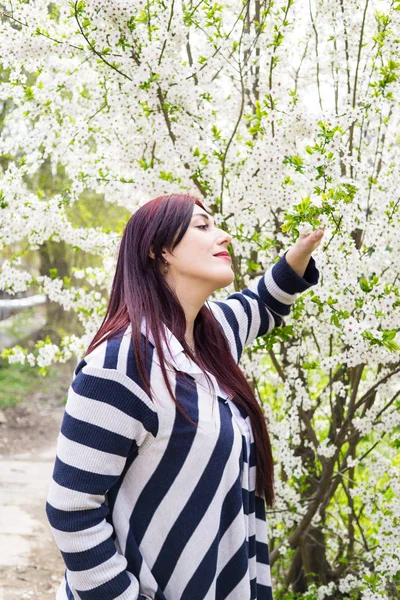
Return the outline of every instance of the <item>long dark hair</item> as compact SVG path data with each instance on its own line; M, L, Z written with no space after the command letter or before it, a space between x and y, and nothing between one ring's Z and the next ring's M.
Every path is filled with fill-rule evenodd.
M148 346L147 341L143 354L141 326L143 315L146 320L146 326L152 333L167 388L179 411L191 422L196 425L184 411L175 398L168 379L161 340L166 341L163 323L181 343L187 355L203 369L213 374L222 388L231 395L232 400L238 407L242 407L250 417L255 444L256 466L256 494L265 498L267 505L274 506L274 477L271 445L263 411L243 373L231 354L228 342L212 311L204 304L195 319L194 325L195 357L185 339L186 320L184 311L175 293L166 282L160 269L163 248L171 252L181 240L189 226L195 203L209 213L198 198L185 194L173 194L158 197L142 205L131 217L125 227L120 244L117 263L106 314L100 327L84 355L89 353L102 342L114 336L131 324L131 334L138 372L147 393L151 397L150 380L146 367ZM153 259L150 255L150 249L155 254Z

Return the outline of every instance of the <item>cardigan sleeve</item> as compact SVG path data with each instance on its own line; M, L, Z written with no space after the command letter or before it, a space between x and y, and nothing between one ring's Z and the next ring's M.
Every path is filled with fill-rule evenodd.
M90 365L83 359L77 366L68 394L60 431L58 435L55 464L46 502L46 513L55 540L67 568L65 575L72 597L84 600L113 600L122 596L131 600L140 600L138 579L128 571L126 558L118 552L113 539L113 526L106 520L109 513L106 493L118 480L128 459L132 460L152 442L157 434L158 424L157 414L148 396L133 380L120 371Z
M270 333L274 327L279 326L283 323L283 317L289 315L292 305L295 301L298 294L317 284L319 279L319 272L316 267L314 257L310 258L303 277L299 276L290 266L286 260L287 250L274 265L261 276L253 281L249 287L230 295L223 301L214 301L208 302L209 307L224 331L236 362L239 362L244 347L249 346L258 337Z

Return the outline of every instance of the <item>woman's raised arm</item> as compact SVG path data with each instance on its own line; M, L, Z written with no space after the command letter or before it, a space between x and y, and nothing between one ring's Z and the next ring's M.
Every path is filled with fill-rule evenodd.
M274 265L261 276L253 281L249 287L230 295L223 301L209 301L207 304L220 324L227 338L236 362L240 360L244 347L251 345L256 338L271 332L273 328L282 324L283 318L289 314L298 294L317 284L319 279L319 273L311 253L320 243L323 235L313 232L313 234L301 235L295 245L287 250Z

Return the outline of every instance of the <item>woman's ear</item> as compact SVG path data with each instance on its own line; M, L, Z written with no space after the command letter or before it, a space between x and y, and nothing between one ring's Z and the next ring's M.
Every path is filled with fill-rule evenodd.
M149 251L149 255L154 261L155 257L154 250L154 245L152 244ZM162 250L162 254L165 255L166 251L164 250Z

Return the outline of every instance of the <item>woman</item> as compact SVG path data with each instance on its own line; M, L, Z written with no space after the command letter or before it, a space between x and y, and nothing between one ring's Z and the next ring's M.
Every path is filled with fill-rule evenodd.
M233 293L224 301L206 301L211 293L232 283L234 275L227 249L233 237L215 225L211 216L198 198L180 194L158 197L139 208L127 223L123 234L107 312L102 325L75 370L57 443L57 455L46 505L47 517L67 567L56 599L109 600L155 599L160 600L263 600L272 598L264 504L273 505L273 464L270 444L263 412L238 365L244 347L282 323L298 293L317 283L319 274L311 254L322 239L323 231L303 235L268 271L240 293Z

